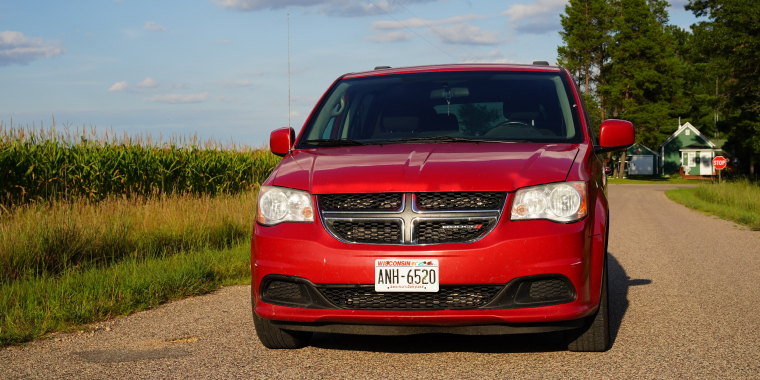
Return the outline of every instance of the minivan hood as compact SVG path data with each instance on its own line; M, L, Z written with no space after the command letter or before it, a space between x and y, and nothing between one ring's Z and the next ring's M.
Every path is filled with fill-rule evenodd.
M565 180L578 151L578 144L506 143L427 143L423 144L403 144L341 147L298 150L283 160L275 173L273 185L305 190L313 194L350 193L459 191L511 191L528 186Z

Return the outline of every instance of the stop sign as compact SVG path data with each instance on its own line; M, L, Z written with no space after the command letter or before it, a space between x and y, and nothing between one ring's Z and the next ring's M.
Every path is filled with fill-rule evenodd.
M712 162L714 167L718 170L722 170L726 167L727 163L726 159L722 156L718 156L714 158Z

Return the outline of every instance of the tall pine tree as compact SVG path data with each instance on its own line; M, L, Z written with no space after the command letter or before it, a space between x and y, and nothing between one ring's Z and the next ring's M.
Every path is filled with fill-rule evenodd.
M747 165L741 165L749 168L750 173L754 175L754 164L760 154L760 2L753 0L690 0L686 8L698 16L707 16L710 20L692 26L694 37L703 55L710 58L713 63L720 62L720 69L725 70L729 78L726 87L727 94L726 109L730 116L727 124L732 127L729 136L729 144ZM712 64L713 69L718 65Z
M608 83L600 90L609 98L609 106L616 116L633 122L637 132L637 141L651 147L656 147L677 129L677 119L687 108L682 95L683 82L682 75L683 70L682 63L675 54L670 36L666 31L667 15L665 8L667 4L664 0L619 0L616 4L613 41L609 49L611 62L606 68Z
M560 33L565 45L558 47L558 60L572 72L576 74L576 79L581 82L587 105L591 108L598 108L599 122L605 118L604 110L605 106L604 98L597 90L606 83L603 68L609 59L608 46L611 40L611 33L613 9L607 0L570 0L565 8L565 14L560 15L563 29Z

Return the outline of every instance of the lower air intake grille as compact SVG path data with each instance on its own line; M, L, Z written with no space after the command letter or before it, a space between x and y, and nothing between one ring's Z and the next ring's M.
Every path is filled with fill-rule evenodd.
M401 241L401 223L397 221L369 220L335 220L330 222L332 231L340 238L348 242L363 243L386 244L399 244Z
M491 223L495 223L495 219L452 220L429 219L420 221L417 225L414 232L416 244L432 244L459 243L474 240L480 237L491 229Z
M540 280L531 283L529 293L530 298L536 300L548 300L561 299L570 296L570 292L566 283L566 282L560 279L549 279L547 280Z
M299 285L295 283L279 281L273 281L267 286L266 291L266 297L271 298L285 300L296 300L301 298L301 294Z
M408 292L395 292L381 293L375 292L373 287L323 287L318 290L332 303L340 308L354 310L435 310L458 309L474 309L484 306L490 302L503 287L502 285L475 285L473 286L441 286L439 292L434 293Z

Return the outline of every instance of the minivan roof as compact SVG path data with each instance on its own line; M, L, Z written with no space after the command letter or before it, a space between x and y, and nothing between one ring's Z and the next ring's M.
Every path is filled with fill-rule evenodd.
M369 76L374 76L422 72L464 71L523 71L546 72L560 72L560 67L556 66L549 66L526 64L504 64L482 63L467 63L465 64L454 64L432 65L391 68L352 73L345 74L343 78L353 78Z

